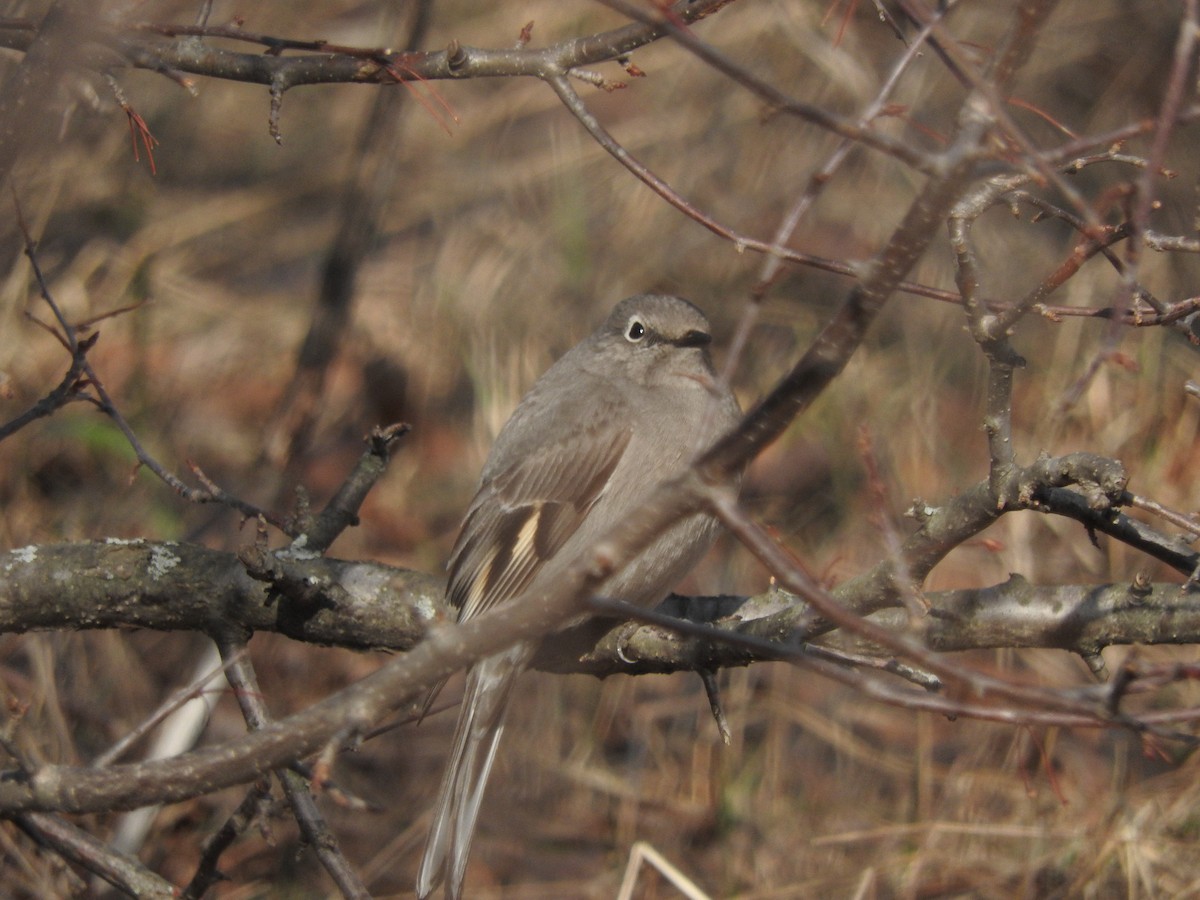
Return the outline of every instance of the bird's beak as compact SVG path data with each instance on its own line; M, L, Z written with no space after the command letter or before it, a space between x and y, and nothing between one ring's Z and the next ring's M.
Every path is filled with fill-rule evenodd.
M709 345L712 340L711 335L705 332L697 330L690 330L679 338L672 342L675 346L682 347L701 347Z

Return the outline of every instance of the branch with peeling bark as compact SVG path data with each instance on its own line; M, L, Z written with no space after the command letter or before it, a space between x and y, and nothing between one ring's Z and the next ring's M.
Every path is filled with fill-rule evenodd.
M0 631L136 627L213 633L269 631L309 642L358 650L410 650L432 627L449 619L440 577L370 562L341 561L288 548L270 553L254 547L237 555L185 543L113 540L22 548L0 555ZM1052 647L1088 654L1117 643L1185 643L1200 639L1192 595L1180 585L1032 586L1017 577L1001 586L924 595L931 607L924 633L934 650L997 646L1006 615L1014 621L1009 646ZM719 667L777 658L783 649L829 634L830 628L798 597L774 590L755 597L671 598L659 610L688 623L711 625L728 635L765 642L751 650L714 633L704 637L665 635L661 627L629 624L577 630L569 641L558 639L538 657L542 669L603 675ZM907 573L922 579L948 552L977 535L1009 511L1032 510L1079 518L1088 529L1135 542L1187 576L1200 564L1200 555L1182 543L1118 512L1109 496L1124 497L1120 467L1108 460L1080 455L1038 461L1015 484L1008 508L997 510L985 481L937 506L916 502L911 513L920 526L899 548ZM864 616L901 605L890 560L830 591L839 606ZM857 642L854 637L828 638L842 647Z

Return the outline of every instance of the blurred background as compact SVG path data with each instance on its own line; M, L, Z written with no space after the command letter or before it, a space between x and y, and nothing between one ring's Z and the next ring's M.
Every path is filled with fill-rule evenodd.
M155 136L154 174L102 79L74 76L52 152L24 160L13 178L55 298L75 322L136 306L99 322L92 364L151 452L182 477L190 460L230 493L287 512L300 484L318 507L338 487L372 425L408 421L414 430L333 554L440 572L492 438L531 381L627 295L651 289L688 296L713 318L720 362L763 262L673 210L598 148L542 82L516 79L296 88L283 96L280 146L267 131L269 97L262 86L196 78L194 95L161 74L117 69L114 77ZM733 744L722 746L697 677L587 678L526 675L480 817L467 883L472 897L612 897L632 842L647 841L715 897L1198 897L1197 761L1174 746L1149 751L1128 733L1022 729L894 711L784 664L721 673ZM913 497L937 503L987 475L982 419L983 361L956 305L898 294L847 372L752 470L744 500L820 578L834 584L881 560ZM1183 511L1196 509L1197 403L1182 392L1198 358L1180 334L1161 328L1115 330L1102 319L1028 317L1016 329L1018 457L1085 450L1122 459L1136 491ZM631 153L714 219L766 240L838 140L774 110L667 40L632 54L647 77L631 79L614 63L595 70L628 86L610 93L579 83L586 105ZM104 537L180 538L233 549L253 539L234 514L186 504L144 470L108 420L79 403L0 444L0 539L5 547ZM1180 4L1067 1L1056 11L1014 88L1013 118L1045 149L1157 114L1179 24ZM45 759L84 763L135 725L190 672L205 639L173 633L0 635L0 672L8 693L32 705L25 718ZM693 31L791 96L849 115L870 104L905 47L870 3L741 0ZM337 761L338 782L378 807L366 812L323 803L347 854L380 897L409 893L456 711L382 735ZM933 573L928 589L987 586L1016 573L1045 584L1179 577L1064 520L1019 513L955 552ZM348 325L311 405L312 424L301 454L286 449L297 413L296 363L353 179L381 168L393 172L350 306ZM876 253L923 184L920 175L879 153L855 149L792 239L806 253L854 263ZM23 411L60 380L65 352L24 314L50 319L37 297L13 215L0 217L0 421ZM840 276L792 267L770 292L733 380L745 407L784 374L852 284ZM543 1L514 4L435 3L424 46L511 47L530 20L534 47L614 27L625 20L596 3ZM215 2L211 20L270 35L367 47L401 47L413 9L407 3ZM991 210L976 225L987 296L1014 301L1066 259L1077 237L1061 222ZM222 897L325 896L333 889L281 805L278 818L225 853ZM251 647L269 709L282 717L375 670L385 659L256 635ZM904 74L881 130L932 151L950 134L964 92L929 51ZM239 803L242 788L165 809L141 858L178 884L191 877L201 842ZM1174 129L1155 230L1195 236L1198 128ZM16 832L0 824L0 879L16 897L71 893L72 880ZM1087 684L1087 666L1061 651L971 653L972 665L1045 685ZM726 538L681 591L757 593L768 575ZM983 65L1013 16L1013 4L961 0L945 22ZM1196 295L1197 261L1178 254L1148 254L1141 280L1166 303ZM1139 170L1109 161L1072 177L1105 221L1120 221L1119 191ZM1099 308L1117 302L1119 279L1103 260L1092 260L1053 302ZM359 142L379 91L407 92L394 137L362 156ZM192 23L199 3L126 3L134 21ZM936 242L911 278L953 291L952 251ZM235 703L223 696L204 740L227 740L245 731ZM1191 660L1188 648L1109 648L1110 669L1125 656ZM886 479L886 505L865 486L863 434ZM644 873L637 897L677 896L656 874ZM3 16L41 16L45 3L7 3ZM1178 686L1173 705L1195 705L1197 691ZM92 816L84 825L103 837L113 820Z

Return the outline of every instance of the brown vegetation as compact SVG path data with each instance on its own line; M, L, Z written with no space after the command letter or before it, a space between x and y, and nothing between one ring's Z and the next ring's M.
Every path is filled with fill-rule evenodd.
M684 673L601 680L533 672L523 678L482 815L467 880L470 897L614 897L630 845L645 840L714 897L1185 897L1200 894L1194 643L1200 641L1195 590L1186 590L1200 428L1196 373L1197 127L1196 4L958 2L943 16L905 0L883 22L874 4L738 1L630 56L586 66L610 92L571 77L444 77L455 45L473 67L501 66L530 19L532 50L626 25L621 3L435 4L421 44L441 54L395 65L405 83L291 86L275 118L264 85L136 67L85 28L77 58L58 60L30 131L0 130L0 149L21 144L0 219L0 427L48 395L71 363L33 279L13 204L18 200L52 298L82 340L99 333L85 360L150 455L193 488L211 482L287 527L301 488L318 513L363 456L363 434L394 421L412 426L328 555L439 574L491 439L524 388L623 296L649 289L683 294L710 313L724 358L742 325L751 329L732 376L745 408L769 394L874 274L859 267L888 248L915 199L927 197L937 216L929 244L862 338L841 336L838 376L802 384L814 400L771 446L731 445L713 467L758 450L739 506L797 561L771 572L729 536L681 591L763 596L772 578L834 586L897 558L919 576L885 593L838 598L865 613L886 605L888 633L940 641L939 591L994 588L1008 627L987 635L975 618L953 635L976 649L948 655L886 648L918 670L945 664L940 694L864 670L765 661L719 674L732 741L722 745L699 679ZM188 541L255 571L256 524L222 503L187 503L137 461L113 418L78 398L0 441L0 543L6 550L106 538ZM240 637L190 621L151 626L85 631L28 620L0 636L6 770L88 765L185 684L214 636L235 656ZM318 759L318 805L356 877L376 896L410 891L454 709ZM253 825L220 858L215 897L324 896L337 890L277 786ZM108 842L121 805L71 816L0 805L0 893L27 897L85 895L90 874L43 825L61 821ZM334 648L261 631L248 643L259 699L280 720L409 655ZM244 14L243 31L356 48L402 47L415 14L382 3L214 3L212 24ZM176 887L192 880L205 842L248 795L241 783L163 807L138 857ZM1052 587L1130 585L1144 605L1102 606L1103 638L1016 624L1053 608ZM992 522L919 557L907 509L950 508L992 475ZM616 141L693 207L681 213L612 158L570 113L567 83ZM1031 468L1040 453L1079 463L1061 485L1100 511L1068 518L1060 495L1032 502L1016 488L1053 480L1029 468L1007 485L1008 463ZM235 691L221 690L201 744L221 748L248 732ZM751 240L768 243L806 195L814 201L783 241L795 254L772 278ZM192 24L198 4L150 1L122 14L127 22ZM318 297L331 252L347 265L345 325ZM836 114L851 151L819 192L806 189L843 140L814 111ZM0 19L6 68L17 73L33 32ZM882 90L927 15L938 24L884 100ZM1151 527L1161 543L1132 547L1117 514ZM127 126L102 68L158 144ZM939 182L961 206L969 237L935 202ZM389 69L370 53L341 59L386 83ZM384 644L407 650L427 622L413 618ZM656 874L644 872L636 897L677 896ZM130 36L152 47L193 47L159 29ZM211 35L201 45L257 55L263 46ZM885 114L861 135L849 127L875 102ZM705 216L747 239L738 243L697 222ZM21 599L0 579L0 614ZM839 645L859 649L872 635L852 629ZM195 585L198 619L215 589ZM1134 498L1185 512L1166 519ZM437 595L426 578L410 596Z

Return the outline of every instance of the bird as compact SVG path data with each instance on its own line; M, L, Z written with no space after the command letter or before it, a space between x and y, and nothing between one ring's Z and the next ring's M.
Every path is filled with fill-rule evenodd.
M446 597L461 622L483 614L523 594L546 592L611 529L634 512L661 481L682 473L700 453L738 422L741 410L730 388L715 374L709 353L711 325L701 309L681 297L647 293L619 302L601 326L552 364L523 397L493 443L449 558ZM468 671L460 713L417 877L416 896L426 899L441 883L449 900L460 898L472 835L514 684L537 648L534 642L523 642L473 664ZM696 565L715 539L719 523L706 512L697 512L674 524L599 588L601 595L648 607L661 600Z

